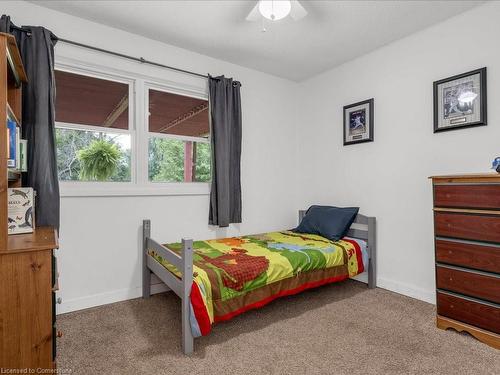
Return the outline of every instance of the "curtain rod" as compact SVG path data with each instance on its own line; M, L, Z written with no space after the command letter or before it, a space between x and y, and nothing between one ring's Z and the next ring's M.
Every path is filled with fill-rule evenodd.
M147 60L142 57L136 57L116 52L97 47L92 46L78 42L73 41L61 38L57 38L58 41L69 44L105 53L124 58L138 62L151 65L168 69L183 73L192 75L204 78L208 78L208 75L204 75L199 73L182 69L159 63Z
M55 40L65 43L101 52L124 58L138 62L155 66L168 69L179 72L195 76L207 79L209 76L195 72L159 63L144 59L143 57L136 57L112 51L101 48L70 40L62 38L57 37L52 34ZM31 34L31 30L16 26L11 23L10 27L19 31L27 33L29 35ZM233 85L240 85L242 84L234 80ZM216 79L220 77L215 77Z
M56 40L62 42L85 48L90 49L97 51L102 52L116 56L151 65L168 69L204 78L208 78L208 75L204 75L199 73L182 69L151 61L147 60L142 57L136 57L112 51L97 47L92 46L78 42L66 39L55 37ZM19 31L31 34L31 30L16 26L14 24L10 24L10 27Z

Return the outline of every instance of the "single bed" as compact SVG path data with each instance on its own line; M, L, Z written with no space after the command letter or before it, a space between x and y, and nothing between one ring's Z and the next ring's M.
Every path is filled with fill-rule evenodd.
M161 245L150 237L150 220L143 220L143 298L150 297L151 272L157 276L182 299L182 347L185 354L193 352L194 338L208 334L213 324L227 320L246 311L260 307L279 297L298 293L304 290L362 275L360 281L367 280L369 288L375 288L375 218L358 214L346 237L338 241L332 241L318 235L297 233L286 230L245 236L201 241L183 240L179 243ZM305 212L299 211L299 223Z

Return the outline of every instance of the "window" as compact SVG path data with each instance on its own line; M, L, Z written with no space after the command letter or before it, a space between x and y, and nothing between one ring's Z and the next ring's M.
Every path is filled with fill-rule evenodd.
M90 63L78 63L60 58L56 63L55 77L56 81L56 144L58 171L62 195L66 196L208 194L211 175L211 159L209 113L205 81L182 84L105 67L97 67Z
M56 82L56 141L57 159L59 179L63 181L101 181L128 182L132 181L132 165L131 151L132 137L129 125L129 84L100 78L56 70L55 74Z
M156 90L149 89L148 96L149 109L148 124L148 179L152 182L206 182L210 180L210 157L208 104L207 100Z

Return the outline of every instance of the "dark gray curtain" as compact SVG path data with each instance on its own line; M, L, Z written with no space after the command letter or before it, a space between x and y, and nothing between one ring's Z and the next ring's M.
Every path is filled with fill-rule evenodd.
M212 180L210 200L209 224L226 227L231 223L241 223L241 193L240 170L242 126L240 83L224 76L216 77L208 76L211 129L212 163Z
M28 26L18 27L11 23L10 17L3 15L0 20L0 31L13 34L16 38L28 79L28 83L23 85L22 118L23 137L28 140L28 171L23 179L23 186L33 187L37 193L35 213L36 225L41 226L49 225L59 228L60 218L60 200L56 158L54 122L55 114L54 46L57 39L50 31L42 27Z

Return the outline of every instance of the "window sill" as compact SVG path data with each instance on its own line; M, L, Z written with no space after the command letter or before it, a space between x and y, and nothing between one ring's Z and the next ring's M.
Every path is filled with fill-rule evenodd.
M108 197L112 196L119 197L144 196L172 196L195 195L210 195L210 183L174 183L168 184L164 183L160 184L153 183L145 186L119 183L104 183L60 182L60 195L62 198L69 197Z

